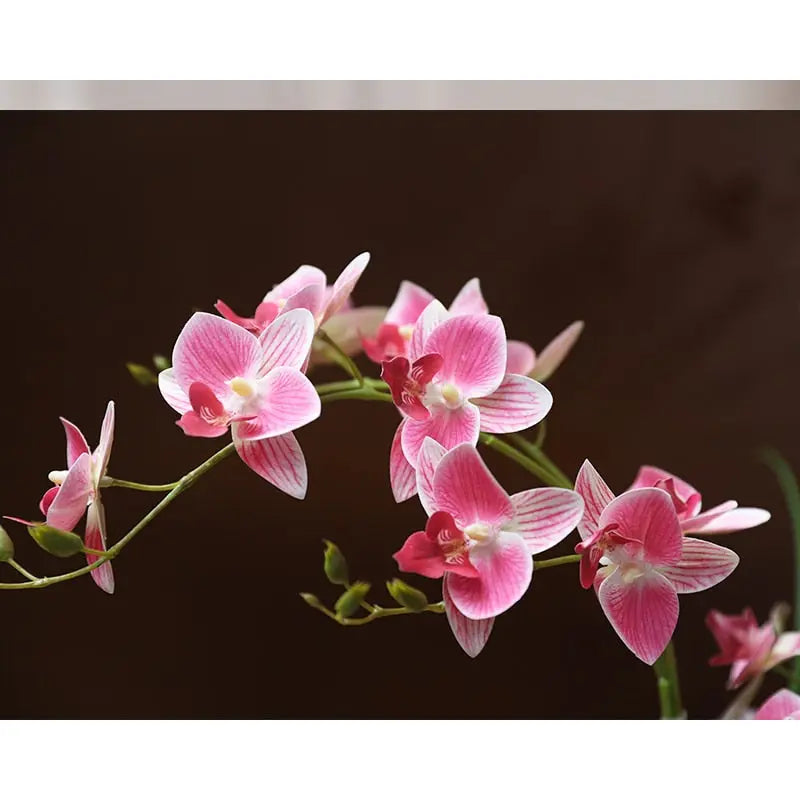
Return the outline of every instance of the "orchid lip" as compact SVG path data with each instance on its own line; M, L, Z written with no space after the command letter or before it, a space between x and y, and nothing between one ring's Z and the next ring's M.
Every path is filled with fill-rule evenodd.
M488 540L491 535L491 528L484 523L478 522L470 525L464 528L464 533L468 538L478 542Z
M232 391L241 397L246 398L252 398L256 393L257 389L255 383L251 380L236 376L228 383Z
M409 341L412 337L414 329L414 324L406 324L398 327L398 332L402 338Z

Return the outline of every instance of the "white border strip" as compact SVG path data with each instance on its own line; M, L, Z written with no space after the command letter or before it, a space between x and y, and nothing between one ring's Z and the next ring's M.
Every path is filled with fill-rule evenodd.
M787 110L800 108L800 81L0 81L0 109L31 110L194 110L596 110L745 110Z

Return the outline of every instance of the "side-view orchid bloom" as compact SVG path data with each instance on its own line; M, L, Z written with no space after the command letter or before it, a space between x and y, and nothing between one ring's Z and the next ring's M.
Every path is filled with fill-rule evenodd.
M314 320L315 330L345 308L355 286L368 264L370 255L366 252L357 256L346 266L333 285L329 286L324 272L316 267L306 265L300 266L297 270L267 293L256 309L253 317L243 317L237 314L221 299L214 306L224 318L258 335L281 314L299 308L308 309Z
M176 422L188 436L219 437L231 429L236 450L244 462L260 476L291 496L302 499L307 489L307 471L303 453L292 431L316 419L321 411L320 399L313 385L301 370L307 359L316 325L309 310L298 308L281 315L257 337L230 321L204 312L195 313L180 332L173 351L172 367L159 373L159 387L166 402L183 416Z
M420 501L429 517L425 530L412 534L394 556L401 570L420 574L430 578L443 578L443 594L447 615L456 638L469 655L476 656L488 638L493 618L509 608L521 598L531 582L533 569L532 556L555 545L573 531L583 512L583 501L575 491L558 488L533 489L509 496L488 469L474 446L463 443L448 452L435 440L427 437L421 450L417 475Z
M575 321L562 331L538 353L528 344L522 341L508 340L508 355L507 372L525 375L540 381L547 381L565 359L579 338L584 328L584 321Z
M650 487L631 489L616 497L588 460L582 466L576 481L576 491L584 498L585 510L578 527L582 541L575 548L581 554L580 581L584 588L594 587L601 606L613 628L631 651L644 662L652 665L666 648L676 627L679 611L678 594L698 592L710 588L726 578L737 566L739 558L733 551L709 542L684 536L671 495L663 489Z
M710 659L709 664L713 666L730 665L731 669L728 682L728 689L734 689L756 676L768 671L781 662L800 655L800 632L786 632L779 634L771 621L762 626L758 625L754 612L747 607L740 615L727 615L715 610L710 611L706 618L706 623L717 642L721 651Z
M768 521L771 515L768 511L758 508L740 508L735 500L730 500L701 513L702 496L694 487L671 473L654 466L642 466L630 488L656 487L665 490L672 498L683 532L705 535L728 533L755 527Z
M449 450L462 443L476 444L481 431L492 433L508 433L523 430L541 421L552 407L552 395L543 385L527 377L506 373L506 343L504 326L499 317L488 315L471 315L451 316L437 300L422 313L415 326L407 357L399 356L382 363L382 377L390 387L395 405L403 416L390 453L390 478L395 499L400 502L413 495L415 490L413 474L424 438L431 437Z
M110 401L105 412L98 445L94 451L90 449L82 432L77 426L64 418L60 418L66 434L66 448L67 470L52 470L47 477L56 485L45 492L40 502L40 510L45 516L46 524L58 529L71 532L83 516L87 514L84 541L86 548L105 551L106 547L106 520L100 490L104 484L114 436L115 412L114 402ZM106 562L90 573L97 586L109 594L114 592L114 577L111 562ZM96 554L86 554L87 562L92 565L98 558ZM29 525L37 525L37 522L10 517L16 521Z
M759 709L754 718L756 720L800 720L800 696L793 692L787 689L781 689L771 696Z

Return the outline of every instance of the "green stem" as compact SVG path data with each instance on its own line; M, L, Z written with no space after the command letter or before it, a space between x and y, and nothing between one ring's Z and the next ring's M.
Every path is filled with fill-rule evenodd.
M551 461L538 444L535 444L529 441L519 433L508 436L510 440L529 457L536 462L552 476L552 484L566 488L573 488L573 485L569 478Z
M158 485L146 484L107 477L101 485L104 487L113 487L124 488L147 492L168 492L175 488L181 481L176 481L171 483Z
M765 448L761 454L762 461L772 470L776 477L783 493L790 517L794 536L794 555L795 559L794 568L794 630L800 630L800 488L795 475L790 465L777 450L770 448ZM789 688L796 692L800 691L800 659L796 659L792 678L789 683Z
M29 572L14 560L9 558L7 563L11 566L18 572L22 575L30 580L36 581L38 578Z
M534 570L536 571L547 568L568 564L576 563L581 560L581 555L575 554L543 560L534 560Z
M391 395L377 390L367 385L360 386L354 382L350 382L351 387L337 391L325 392L320 395L321 402L325 403L351 399L354 400L374 400L392 403Z
M547 469L506 441L498 438L491 434L481 433L478 440L485 445L501 453L517 463L525 469L542 480L545 484L553 486L562 486L566 488L573 488L568 481L566 485Z
M175 487L116 544L100 555L95 562L74 571L51 577L40 578L18 583L0 583L0 589L39 589L58 583L64 582L87 574L118 555L130 541L176 499L181 494L193 485L195 481L221 461L234 452L234 444L230 443L182 478Z
M354 378L360 386L364 386L365 380L360 370L351 357L345 353L333 339L323 330L319 329L315 336L326 345L333 360Z
M782 677L789 682L793 679L793 674L792 670L788 669L783 665L776 665L771 668L771 671L776 673Z
M685 719L685 712L682 704L675 649L671 640L665 650L653 666L656 675L659 694L661 714L661 719Z
M764 673L759 673L748 682L735 697L731 703L722 715L720 719L727 720L734 720L741 719L750 707L764 680Z
M418 612L405 607L398 607L384 608L376 605L372 606L370 613L362 617L351 617L345 618L339 616L325 606L315 598L311 600L308 596L304 598L308 604L339 624L346 627L355 626L362 626L380 618L394 616L423 613L427 612L441 614L445 611L443 602L429 604Z

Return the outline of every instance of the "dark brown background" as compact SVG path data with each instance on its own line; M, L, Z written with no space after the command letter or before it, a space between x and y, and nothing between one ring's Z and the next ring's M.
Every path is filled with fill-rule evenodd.
M94 447L106 401L116 399L118 425L111 474L154 483L176 479L220 444L184 437L157 391L134 385L123 363L167 352L193 308L209 309L218 296L244 310L301 262L319 265L333 277L355 253L368 249L374 257L356 292L360 303L389 304L402 277L420 282L447 302L468 278L479 275L492 310L504 317L509 335L542 345L576 317L587 321L585 336L554 380L548 450L572 475L587 455L618 491L626 487L643 461L669 468L702 488L707 506L731 498L774 510L770 524L726 539L743 557L735 576L713 591L683 598L677 644L687 705L696 718L720 713L726 671L705 666L714 646L702 620L710 606L732 613L751 603L762 618L774 600L791 598L790 532L780 493L753 451L770 442L800 465L797 433L800 270L800 117L793 113L305 113L3 114L0 118L0 351L2 355L3 438L0 513L33 516L49 470L64 466L60 413L81 426ZM306 607L296 595L301 589L334 599L321 571L321 537L334 538L348 554L355 573L379 586L394 573L391 554L424 519L417 501L395 506L387 482L387 455L396 417L388 406L337 404L300 435L312 475L309 498L301 503L281 495L232 458L169 508L116 562L117 594L106 597L87 578L38 592L5 592L0 596L2 711L11 717L650 717L658 713L652 674L617 640L591 593L580 590L572 567L542 572L523 601L500 619L485 652L473 662L461 652L441 617L389 619L361 629L342 629ZM155 498L117 490L106 494L112 538L122 535ZM22 562L37 573L55 573L64 565L38 551L23 529L9 523ZM530 486L524 475L491 453L486 458L511 492Z

